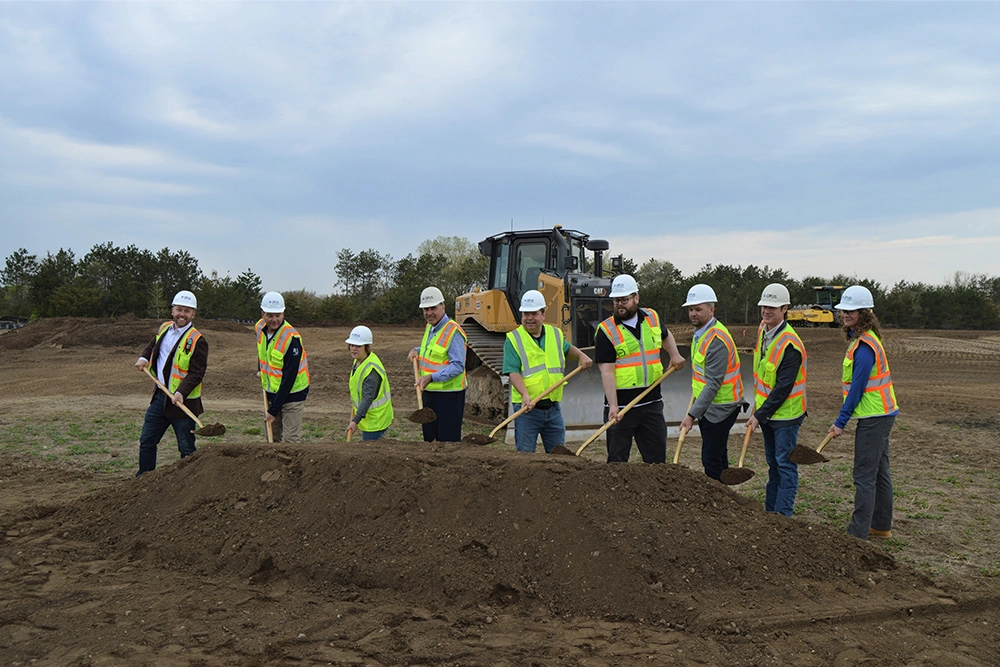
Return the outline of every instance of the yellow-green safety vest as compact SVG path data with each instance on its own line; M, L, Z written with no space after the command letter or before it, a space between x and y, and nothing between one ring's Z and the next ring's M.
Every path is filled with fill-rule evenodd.
M364 417L358 423L358 428L364 432L374 432L386 430L393 421L394 415L388 378L384 366L378 356L374 353L370 353L363 361L355 363L351 371L349 382L349 388L353 407L352 416L356 414L362 398L362 389L363 383L370 371L376 372L381 378L379 392L370 405Z
M467 345L468 338L463 329L453 320L449 319L432 338L431 333L431 326L427 324L418 353L418 366L420 376L428 375L446 368L449 364L448 349L454 335L461 335ZM466 374L464 368L461 374L449 380L442 382L431 382L424 391L460 391L466 389Z
M175 393L182 382L188 374L190 361L197 342L202 336L192 325L183 335L177 345L177 351L174 356L169 381L167 385L171 392ZM173 324L172 320L162 324L156 337L156 349L159 349L159 344L162 337ZM193 399L201 396L202 385L200 382L185 398ZM159 359L157 365L163 362Z
M599 326L614 346L616 354L615 371L616 389L647 387L657 380L664 373L660 357L660 352L662 345L662 332L658 315L654 309L640 309L645 315L638 320L637 324L640 330L641 337L638 341L623 325L616 323L613 317L604 320Z
M880 340L873 331L868 330L853 340L849 346L843 362L842 380L844 401L848 394L853 380L853 362L855 351L862 342L870 345L875 352L876 358L862 397L851 416L855 418L862 418L892 414L899 409L884 348Z
M512 344L521 359L521 375L529 397L536 397L551 386L561 382L564 376L565 364L564 341L562 331L551 325L544 324L544 350L537 344L523 325L505 335ZM560 401L563 394L563 388L561 384L557 389L553 390L546 398L554 402ZM523 403L523 396L511 383L511 403Z
M706 330L696 345L692 344L692 393L696 401L707 384L704 375L707 352L711 343L716 339L720 340L725 344L727 351L727 368L720 387L712 401L713 404L728 404L741 401L743 396L743 387L739 354L734 341L727 328L716 319L714 324Z
M256 325L259 367L262 386L270 393L276 393L280 387L285 353L293 338L298 338L301 346L301 336L286 320L269 341L266 335L266 324L262 318ZM303 390L310 385L310 377L306 352L302 345L302 354L297 375L290 391L291 394Z
M773 420L788 420L797 418L806 412L807 403L806 396L807 358L805 346L793 328L786 323L783 330L771 341L764 354L760 353L765 329L763 322L759 328L754 354L755 405L758 409L766 401L776 382L777 369L788 347L792 346L800 352L802 359L793 388L787 398L772 416Z

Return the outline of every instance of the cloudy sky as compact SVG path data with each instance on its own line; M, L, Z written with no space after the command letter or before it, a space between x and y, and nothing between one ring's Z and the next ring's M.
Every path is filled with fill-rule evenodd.
M458 235L475 241L500 231L564 225L610 241L613 254L669 260L687 274L707 264L782 266L795 277L861 274L890 286L899 280L945 283L958 271L1000 275L1000 3L678 2L494 2L2 3L0 7L0 252L4 258L21 246L38 255L69 247L80 257L97 243L189 250L206 272L237 275L248 267L263 278L265 289L333 291L336 251L374 248L399 259L430 237Z

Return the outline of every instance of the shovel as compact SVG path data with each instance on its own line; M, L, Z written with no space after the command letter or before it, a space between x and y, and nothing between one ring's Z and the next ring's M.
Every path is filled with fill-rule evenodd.
M477 445L485 445L496 441L495 436L499 431L528 410L526 404L504 420L487 436L475 433L468 434L462 438L464 443ZM539 401L564 384L572 377L584 368L579 366L563 378L562 381L549 387L537 396L535 402Z
M682 428L679 434L678 441L673 459L673 464L678 464L683 443L688 430ZM686 413L690 412L694 402L694 397L692 394Z
M623 416L653 389L657 386L676 369L672 365L667 371L619 411L619 417ZM576 456L580 456L585 449L595 440L612 426L618 423L616 419L611 419L606 423L584 442L576 452Z
M265 420L267 439L268 443L274 443L273 436L272 423L266 419L268 413L269 403L268 405L267 394L266 389L262 387L263 397L264 402Z
M834 436L833 432L829 432L819 446L814 450L808 446L800 445L796 445L789 454L789 459L792 463L799 464L814 464L828 461L829 459L821 454L822 449L831 441Z
M720 475L720 480L723 484L731 486L742 484L752 478L755 474L753 470L743 467L744 462L752 432L751 428L747 428L737 468L728 468L722 471Z
M418 409L408 417L409 421L419 424L425 424L430 423L436 420L437 416L433 409L428 407L426 409L423 405L422 396L422 389L418 387L416 390L417 394L417 401ZM413 366L415 382L419 380L419 375L417 358L413 357Z
M193 433L197 435L213 437L220 436L225 433L226 427L222 424L217 422L206 427L191 411L183 402L179 406L189 417L193 419L198 427ZM172 398L173 394L169 390L156 376L152 374L147 364L144 371L167 396Z

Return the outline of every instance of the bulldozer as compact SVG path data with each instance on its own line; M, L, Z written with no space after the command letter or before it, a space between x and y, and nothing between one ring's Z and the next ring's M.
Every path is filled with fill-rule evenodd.
M524 291L535 289L542 293L546 302L546 323L561 329L566 340L593 358L595 333L599 324L614 313L610 296L612 277L604 274L605 253L609 250L608 241L590 238L588 234L558 226L551 229L502 232L479 242L479 251L490 259L487 286L456 297L455 318L468 336L466 415L495 423L511 413L507 378L502 375L503 349L506 334L520 325L519 304ZM603 424L604 394L599 371L596 366L587 372L579 374L565 386L561 406L569 440L583 440ZM675 427L685 415L691 392L690 371L686 369L671 375L661 385L667 426ZM744 365L744 382L752 394L752 365L748 360ZM678 344L681 354L689 359L689 348ZM575 360L567 359L567 374L575 368ZM615 271L620 269L620 258L611 262Z
M814 303L790 307L787 313L787 320L794 326L805 326L814 327L827 326L834 328L840 325L838 314L834 307L839 302L840 294L844 291L844 286L829 285L813 286L815 296Z

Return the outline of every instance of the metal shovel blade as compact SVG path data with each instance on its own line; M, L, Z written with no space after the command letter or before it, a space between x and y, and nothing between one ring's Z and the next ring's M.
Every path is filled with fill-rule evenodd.
M222 424L217 422L197 429L193 431L196 435L212 437L223 435L226 431L226 427Z
M724 485L733 486L741 484L751 479L754 475L754 471L748 468L738 467L740 468L728 468L722 471L720 475L720 480Z
M437 416L431 407L423 407L412 413L408 418L410 421L419 424L425 424L433 422L437 419Z
M462 441L467 444L478 445L487 445L496 441L495 439L487 435L474 433L463 436Z
M829 461L829 459L817 451L807 446L801 445L796 445L789 454L789 460L793 463L800 465L807 465L819 463L824 463Z

